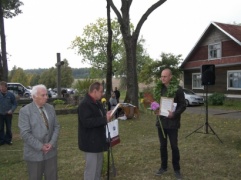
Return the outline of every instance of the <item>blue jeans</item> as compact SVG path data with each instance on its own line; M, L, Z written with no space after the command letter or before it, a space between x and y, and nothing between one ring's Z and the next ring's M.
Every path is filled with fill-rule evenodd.
M11 129L12 123L12 116L11 114L1 115L0 113L0 143L2 144L6 143L10 143L12 140L12 133ZM4 130L4 129L4 125L6 125L6 134Z
M172 153L172 163L174 171L179 171L180 169L180 165L179 163L180 159L180 155L178 145L178 129L164 129L164 131L166 138L163 137L162 129L158 128L158 133L160 144L160 148L161 164L161 168L166 169L167 169L168 158L167 143L167 139L168 137L170 142Z

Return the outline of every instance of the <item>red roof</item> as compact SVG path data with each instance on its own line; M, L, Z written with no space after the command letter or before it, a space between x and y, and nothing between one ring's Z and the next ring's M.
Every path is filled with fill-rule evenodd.
M222 23L214 22L215 23L211 23L215 25L215 24L221 28L220 30L223 30L224 33L228 35L233 37L232 39L234 38L238 40L240 43L241 41L241 26L239 25L224 24Z

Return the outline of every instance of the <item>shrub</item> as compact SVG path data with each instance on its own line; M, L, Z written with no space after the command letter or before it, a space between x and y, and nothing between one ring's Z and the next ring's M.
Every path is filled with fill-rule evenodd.
M210 95L208 99L210 104L213 105L223 105L225 99L225 95L221 93L212 93L214 94Z
M82 80L77 80L77 82L73 85L76 90L77 88L77 91L80 96L86 94L88 91L90 85L96 81L97 80L91 79L86 79Z
M65 101L58 99L57 99L53 101L53 105L55 106L56 105L65 104Z

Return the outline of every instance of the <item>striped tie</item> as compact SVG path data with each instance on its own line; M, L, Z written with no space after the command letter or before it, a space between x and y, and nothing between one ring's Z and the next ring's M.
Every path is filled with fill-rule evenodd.
M42 117L45 124L47 128L48 129L49 129L48 120L45 113L44 114L43 107L40 107Z

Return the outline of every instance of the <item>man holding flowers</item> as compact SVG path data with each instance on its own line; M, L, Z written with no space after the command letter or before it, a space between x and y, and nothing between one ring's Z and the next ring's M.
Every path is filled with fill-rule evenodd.
M170 69L166 68L161 73L161 87L159 92L160 92L161 97L165 97L174 98L174 103L178 103L174 112L169 111L169 115L167 117L165 116L159 116L160 120L157 120L156 125L158 130L158 134L160 143L161 168L156 172L156 175L160 176L161 175L167 171L168 156L167 145L167 138L169 138L170 146L171 144L172 156L172 163L176 178L181 180L180 165L179 163L180 159L180 155L178 145L178 129L180 128L180 124L181 114L185 111L186 107L185 99L184 94L182 88L178 85L177 81L172 81L172 73ZM158 113L158 116L160 112L155 112Z

